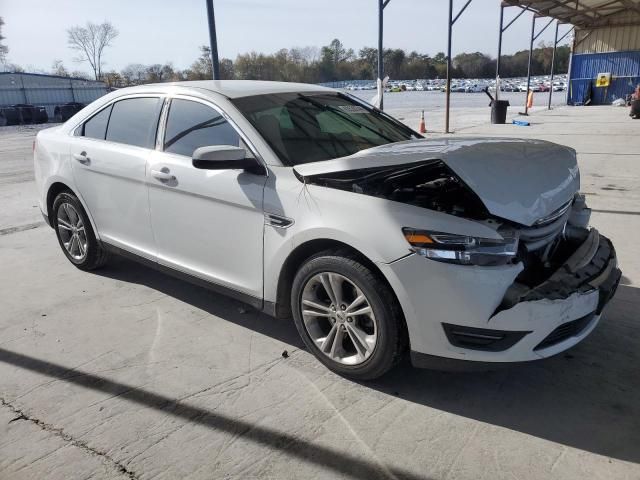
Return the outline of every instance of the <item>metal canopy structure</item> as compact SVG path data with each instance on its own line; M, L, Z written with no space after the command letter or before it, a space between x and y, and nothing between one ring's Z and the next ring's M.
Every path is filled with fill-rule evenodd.
M587 29L624 25L640 25L640 1L636 0L503 0L503 6L516 6L527 9L542 17L550 17L562 23L571 24L578 28Z
M530 84L533 43L554 20L556 20L552 62L550 75L553 80L556 49L559 43L573 30L587 31L581 40L585 39L594 29L619 26L640 26L640 0L502 0L500 7L500 18L496 77L500 76L500 61L502 50L502 34L526 11L533 13L530 40L527 82L527 90ZM451 71L451 50L453 26L472 1L466 0L456 15L453 14L453 0L449 0L447 70L446 104L445 111L445 132L450 133L449 122ZM378 0L378 58L377 79L379 95L379 108L383 109L383 77L384 73L383 58L383 26L384 10L392 0ZM220 76L214 13L213 0L206 0L213 70L213 78L217 80ZM505 7L518 7L523 10L504 26L504 11ZM536 35L536 19L547 16L549 20ZM571 29L558 38L558 29L561 24L572 25ZM554 89L550 86L548 108L551 108L551 96ZM528 110L528 105L526 105L524 115Z

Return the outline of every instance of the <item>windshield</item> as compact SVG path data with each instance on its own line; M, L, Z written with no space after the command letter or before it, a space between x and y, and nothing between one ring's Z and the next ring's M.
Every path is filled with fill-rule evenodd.
M251 96L231 100L259 132L285 165L294 165L331 159L350 155L364 149L420 137L417 133L380 111L367 107L358 101L340 93L286 93Z

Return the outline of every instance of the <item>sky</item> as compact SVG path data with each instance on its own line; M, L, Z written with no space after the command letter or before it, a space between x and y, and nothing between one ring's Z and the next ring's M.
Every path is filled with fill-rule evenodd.
M147 64L172 62L176 68L186 68L199 56L199 45L208 44L206 0L0 0L0 14L6 23L3 28L4 42L9 48L8 62L20 65L29 71L40 70L49 71L54 60L61 59L68 70L90 71L88 65L74 62L76 53L67 47L66 28L91 21L97 24L107 19L118 29L119 35L106 52L106 68L119 70L131 63ZM220 58L235 58L237 54L253 51L271 53L283 48L326 45L334 38L339 38L345 46L356 51L362 46L377 46L377 0L214 0ZM447 0L391 0L385 10L384 48L402 48L432 55L446 50L448 5ZM453 54L479 51L496 57L500 0L473 0L454 27ZM527 12L520 17L504 35L503 54L528 49L532 16ZM543 33L538 41L553 42L554 24ZM506 8L505 23L519 12L517 8ZM454 13L464 4L464 0L454 0ZM539 27L546 25L546 20L538 20ZM562 26L561 33L569 27Z

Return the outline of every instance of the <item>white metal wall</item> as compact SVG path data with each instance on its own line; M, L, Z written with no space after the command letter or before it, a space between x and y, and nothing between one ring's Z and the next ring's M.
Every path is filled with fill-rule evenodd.
M46 107L49 117L53 118L55 106L70 102L76 102L88 104L107 93L107 89L105 83L79 79L33 74L9 73L0 73L0 105L29 104Z
M615 26L590 30L578 30L576 33L576 40L577 44L574 53L578 54L585 53L600 53L616 51L627 51L640 50L640 26Z

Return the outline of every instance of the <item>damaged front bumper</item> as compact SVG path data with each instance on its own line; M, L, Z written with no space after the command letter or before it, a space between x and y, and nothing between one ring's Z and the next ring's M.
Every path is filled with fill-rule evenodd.
M411 342L412 360L415 366L450 366L451 360L463 360L479 362L517 362L534 360L554 355L575 345L588 335L599 321L603 308L614 294L621 276L613 246L609 239L592 229L586 238L570 256L547 280L532 288L523 289L515 280L523 268L522 264L493 267L474 267L443 264L412 255L387 265L383 270L397 293L405 314ZM444 362L436 361L440 358L450 359Z

